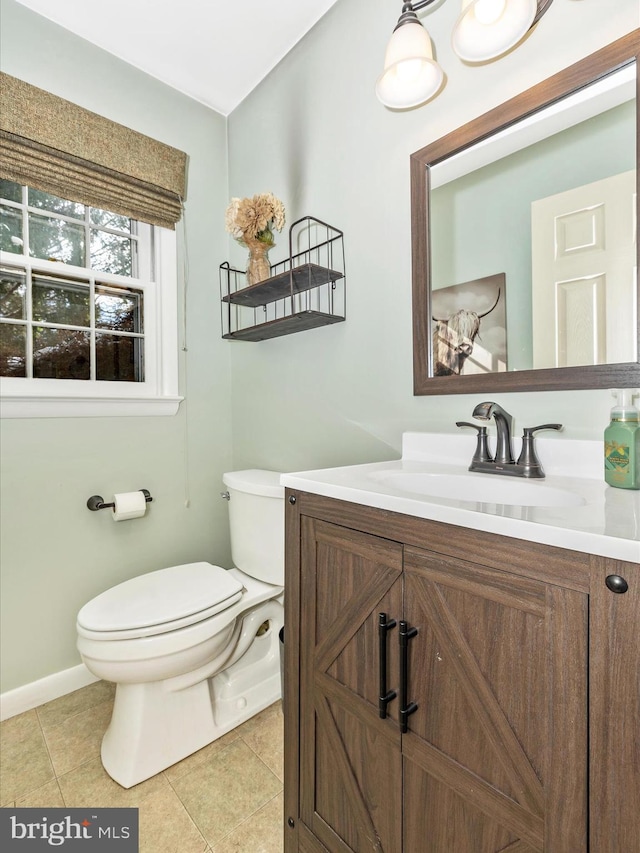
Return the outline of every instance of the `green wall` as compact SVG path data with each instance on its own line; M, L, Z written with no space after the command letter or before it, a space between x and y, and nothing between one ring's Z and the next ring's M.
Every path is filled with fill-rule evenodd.
M415 398L412 393L409 172L409 153L640 25L637 0L556 1L527 42L500 61L467 68L450 52L449 35L460 4L447 1L424 16L447 74L447 89L428 105L405 113L389 112L376 101L373 87L401 6L388 0L340 0L227 120L8 0L0 0L2 15L2 69L186 151L191 159L186 223L189 250L188 353L181 352L181 390L188 400L175 418L125 418L4 421L2 425L2 616L3 692L78 663L74 629L76 610L97 591L135 574L178 562L207 559L229 565L225 504L217 497L223 470L255 466L291 470L397 457L403 430L454 431L453 421L468 417L478 396ZM258 344L221 342L217 267L225 258L241 264L242 252L223 230L227 199L269 190L282 198L290 221L308 213L344 229L347 267L347 322ZM599 438L611 407L608 391L499 395L520 426L549 421L564 421L568 438ZM85 509L87 497L145 486L157 498L144 520L118 525ZM275 262L285 255L285 234L271 254Z
M309 213L344 230L347 274L347 321L340 324L257 344L234 343L232 354L232 388L235 460L238 465L261 464L293 470L397 457L403 430L455 431L454 421L467 418L484 396L414 397L412 393L412 359L409 162L410 154L640 25L638 0L555 2L523 44L498 61L472 67L461 62L450 48L450 35L460 4L447 1L420 15L430 33L447 78L441 95L418 109L402 112L387 111L374 97L374 83L382 67L385 46L401 8L385 0L341 0L229 117L229 183L232 196L271 190L284 201L290 221ZM564 438L600 438L612 403L607 390L593 392L500 394L499 401L515 415L517 429L551 420L565 423ZM275 261L286 253L284 236L270 254Z
M180 352L180 392L187 397L176 417L2 420L1 425L2 476L1 563L1 614L2 692L80 663L75 644L75 613L90 597L121 580L166 565L204 559L230 566L225 503L219 499L222 473L232 465L229 349L218 336L219 311L217 266L227 249L222 216L227 196L226 119L10 0L2 0L0 53L2 70L187 152L189 165L186 229L189 252L189 279L187 301L188 352ZM104 496L145 486L155 498L144 519L114 525L106 513L90 513L85 506L88 496L98 493ZM184 252L184 234L178 225L179 251ZM181 263L180 304L184 286Z

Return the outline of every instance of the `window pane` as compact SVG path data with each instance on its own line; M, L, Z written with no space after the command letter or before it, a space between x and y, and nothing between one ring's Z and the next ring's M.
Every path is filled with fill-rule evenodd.
M104 210L94 208L90 208L90 219L92 224L128 232L131 233L131 227L132 221L130 218Z
M51 194L30 188L28 188L28 204L33 207L41 208L41 209L79 218L84 218L85 207L84 205L63 199Z
M24 244L22 236L22 211L0 205L0 249L13 253L22 254Z
M0 317L11 319L26 319L26 278L24 273L15 272L8 270L0 270Z
M2 179L0 182L0 197L12 201L20 203L22 200L22 186L9 180Z
M29 213L29 231L30 255L39 258L60 261L78 266L85 266L85 230L83 226L70 223L54 218L45 218Z
M132 241L128 238L92 229L91 234L91 268L99 271L130 276L132 275Z
M26 377L26 326L16 325L8 323L0 323L0 376Z
M143 339L134 337L127 337L101 333L96 333L96 379L104 381L120 381L139 382L144 380L143 369Z
M90 379L90 333L64 329L53 329L38 327L33 328L33 374L35 378L71 379L86 380Z
M123 290L109 289L102 287L97 287L95 301L95 326L99 328L139 333L143 331L142 310L143 297L141 292Z
M47 277L34 276L32 297L33 301L33 318L39 321L89 327L90 323L90 297L88 285L65 280L59 280Z

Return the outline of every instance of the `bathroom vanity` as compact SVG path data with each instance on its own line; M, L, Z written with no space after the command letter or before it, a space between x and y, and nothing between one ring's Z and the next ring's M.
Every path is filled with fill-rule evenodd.
M463 459L474 443L469 437L405 434L400 461L283 475L286 498L285 850L398 853L530 853L621 853L637 849L640 833L640 541L640 492L618 494L595 476L601 465L598 442L546 441L540 453L548 472L546 481L517 483L483 474L469 474ZM483 501L483 489L494 491Z

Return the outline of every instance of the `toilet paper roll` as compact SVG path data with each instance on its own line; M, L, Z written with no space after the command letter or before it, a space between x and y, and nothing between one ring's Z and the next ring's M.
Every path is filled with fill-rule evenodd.
M113 520L117 522L141 517L145 515L147 505L144 493L138 489L138 491L116 494L114 496Z

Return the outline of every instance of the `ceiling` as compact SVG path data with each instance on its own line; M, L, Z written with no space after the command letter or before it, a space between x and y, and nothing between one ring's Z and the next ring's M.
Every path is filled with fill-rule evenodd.
M229 114L333 5L337 0L172 0L18 0L18 2L176 89L225 115Z

